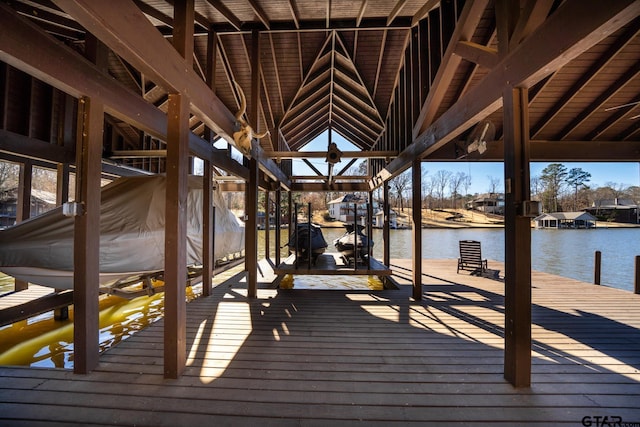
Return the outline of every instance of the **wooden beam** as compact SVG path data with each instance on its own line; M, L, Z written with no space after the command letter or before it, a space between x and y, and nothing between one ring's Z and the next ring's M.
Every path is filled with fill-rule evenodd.
M510 50L520 43L525 38L538 28L544 21L547 17L553 5L554 0L526 0L509 41Z
M53 293L28 302L0 310L0 327L15 323L43 313L62 308L67 307L73 302L73 291L66 291L59 293Z
M495 49L475 43L467 41L461 41L457 43L454 53L464 59L491 70L499 61L498 53Z
M502 59L509 53L510 47L509 43L514 30L519 19L520 10L520 6L519 2L514 2L510 0L495 0L495 5L494 5L496 20L496 28L498 43L498 54Z
M283 159L308 158L326 158L328 152L324 151L274 151L264 153L272 158L280 160ZM396 151L342 151L342 158L384 158L384 159L396 157L399 153Z
M411 22L411 27L415 26L424 18L428 15L431 10L438 6L440 0L427 0L424 4L414 15Z
M254 0L248 0L251 8L256 16L258 17L263 24L267 30L270 30L270 24L268 16L266 14L260 5Z
M315 182L313 183L292 183L291 187L291 191L298 192L364 192L369 191L369 187L367 183L345 182L321 183Z
M527 90L523 88L514 89L507 87L504 91L504 127L505 131L504 168L505 196L505 347L504 376L514 387L526 387L530 385L531 378L531 219L523 213L525 203L530 199L529 155L528 136L529 131Z
M565 140L561 141L533 140L529 141L530 149L530 160L534 162L600 162L604 160L615 162L640 161L640 141L636 140L626 141L622 140L574 141ZM487 143L487 151L477 157L466 157L463 161L492 162L502 162L504 154L504 140ZM434 161L459 161L455 154L453 142L425 157L425 160Z
M414 127L413 132L413 140L430 126L452 80L462 58L454 54L458 42L463 40L468 41L470 40L483 15L489 0L478 0L465 3L454 32L448 46L445 51L440 65Z
M157 30L130 0L119 0L116 8L114 3L96 2L89 0L53 0L57 5L72 16L86 28L91 28L93 33L121 56L169 92L189 94L191 109L206 125L231 144L235 145L232 135L235 127L235 117L215 94L213 94L204 81L188 66L180 55ZM277 166L264 157L262 148L257 144L252 151L251 156L259 160L261 168L273 179L282 182L285 187L288 183L287 177Z
M612 7L597 0L568 0L561 5L538 30L520 44L495 68L441 116L406 149L371 181L372 188L381 185L384 180L392 178L408 168L414 159L423 157L443 146L464 131L502 106L501 89L508 82L514 85L529 87L549 74L560 68L611 33L635 19L640 11L640 2L629 0L621 0Z
M387 26L391 24L399 14L404 6L407 0L396 0L396 3L393 9L389 15L387 19Z
M206 0L209 4L217 10L236 30L241 31L241 22L223 3L219 0Z
M70 163L74 161L75 154L73 150L61 146L38 140L6 130L0 128L0 151L4 151L9 153L13 153L24 157L58 163Z

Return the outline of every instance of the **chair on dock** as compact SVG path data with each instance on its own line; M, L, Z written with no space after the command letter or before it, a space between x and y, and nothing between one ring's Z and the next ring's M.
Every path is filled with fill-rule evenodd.
M470 270L474 272L472 274L481 274L487 271L487 259L482 260L481 249L481 242L473 240L461 240L459 243L460 258L458 259L457 272L458 274L460 270Z

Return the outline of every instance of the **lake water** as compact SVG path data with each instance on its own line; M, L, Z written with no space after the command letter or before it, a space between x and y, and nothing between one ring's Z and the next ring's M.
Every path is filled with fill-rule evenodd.
M592 283L593 278L595 251L602 251L601 277L600 283L625 290L633 291L635 256L640 256L640 228L598 228L590 230L544 230L532 229L532 269ZM423 229L423 258L428 259L458 258L459 254L458 244L459 240L477 240L481 242L483 257L492 260L504 262L504 228L466 228L464 229ZM412 230L390 230L390 258L410 258L412 249ZM345 233L343 228L323 228L323 233L331 251L333 250L332 241ZM382 230L374 229L373 238L376 243L373 256L382 259ZM275 232L271 231L271 248L275 246ZM286 242L286 230L282 235L282 245ZM264 249L260 248L259 257L264 256ZM258 241L265 240L262 231ZM286 248L281 254L286 257Z

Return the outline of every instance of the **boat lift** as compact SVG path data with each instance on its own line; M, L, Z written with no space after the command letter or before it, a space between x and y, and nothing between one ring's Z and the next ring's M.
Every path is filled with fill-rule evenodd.
M274 268L274 273L281 277L287 274L306 275L371 275L380 276L385 284L392 273L390 268L374 258L370 255L366 257L366 262L357 262L357 259L352 262L339 253L335 252L326 252L319 255L313 264L309 256L308 263L298 262L297 254L299 249L296 247L294 252L287 258ZM372 210L370 204L367 204L367 235L370 236L372 231ZM354 229L357 229L358 211L357 204L354 204ZM307 219L309 227L311 227L311 203L307 204ZM295 231L297 231L298 203L295 206ZM371 254L371 247L367 246L367 253Z

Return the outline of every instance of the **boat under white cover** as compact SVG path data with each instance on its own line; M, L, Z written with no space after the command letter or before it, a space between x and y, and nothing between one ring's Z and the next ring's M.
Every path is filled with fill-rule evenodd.
M162 176L121 177L101 189L100 241L100 287L114 286L121 280L129 277L164 271L164 241L166 178ZM74 218L64 216L60 207L42 215L32 218L0 232L0 271L24 281L61 289L73 289L73 246ZM215 210L214 260L244 250L244 225L226 206L221 193L216 191L213 198ZM203 185L201 177L191 176L189 180L187 208L187 266L196 265L202 263L202 221Z

